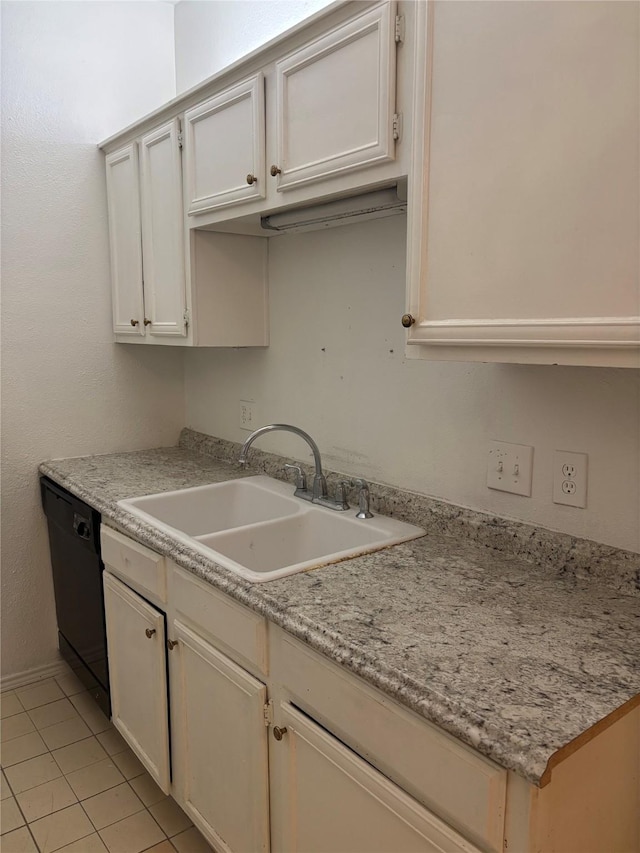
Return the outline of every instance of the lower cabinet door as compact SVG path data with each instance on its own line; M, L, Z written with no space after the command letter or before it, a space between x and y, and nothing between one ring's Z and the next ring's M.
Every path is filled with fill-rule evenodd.
M109 670L113 723L163 791L169 794L170 782L170 768L165 620L165 616L106 570L103 575Z
M406 853L429 853L437 851L477 853L477 849L307 716L288 703L283 703L280 709L278 739L271 740L272 837L274 849L280 853Z
M264 685L181 623L175 620L172 632L177 643L170 653L172 701L172 727L175 762L175 795L194 823L218 851L238 853L267 853L269 848L268 746L264 710L267 697Z

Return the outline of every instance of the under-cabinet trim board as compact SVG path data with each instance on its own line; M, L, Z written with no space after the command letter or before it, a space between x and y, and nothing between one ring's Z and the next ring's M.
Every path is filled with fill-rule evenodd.
M514 346L575 347L640 348L640 317L628 317L578 318L567 317L559 318L497 319L472 320L468 319L456 319L419 321L412 330L406 345L426 344L435 345Z

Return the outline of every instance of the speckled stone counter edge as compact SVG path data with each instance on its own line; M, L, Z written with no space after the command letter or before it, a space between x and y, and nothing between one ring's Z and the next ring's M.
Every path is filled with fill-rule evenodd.
M371 483L371 505L373 511L409 522L443 534L461 536L495 550L503 551L535 564L542 564L560 574L570 574L578 578L596 577L623 594L640 594L640 554L610 547L596 542L461 507L431 498L420 493L406 491L385 484ZM184 428L178 444L184 448L228 462L237 462L240 449L239 444ZM262 451L253 447L250 458L250 472L260 471L283 480L283 457ZM350 475L326 471L330 488L340 480L349 479ZM309 477L314 469L303 464ZM358 503L353 493L350 502Z

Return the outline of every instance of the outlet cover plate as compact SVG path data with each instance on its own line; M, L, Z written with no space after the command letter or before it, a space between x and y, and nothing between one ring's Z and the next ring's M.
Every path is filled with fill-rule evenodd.
M532 488L532 477L533 447L524 445L495 441L491 441L488 456L487 481L488 488L530 497Z
M239 425L241 429L251 432L256 428L255 407L255 401L240 400L240 408Z
M585 508L587 504L587 489L588 455L584 453L579 453L568 451L555 451L553 465L553 502L580 508Z

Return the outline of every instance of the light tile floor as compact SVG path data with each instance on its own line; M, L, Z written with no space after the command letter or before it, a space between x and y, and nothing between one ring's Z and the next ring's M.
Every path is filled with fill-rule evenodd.
M211 853L211 848L173 799L164 795L70 669L67 674L0 694L1 776L0 850L4 853L141 853Z

